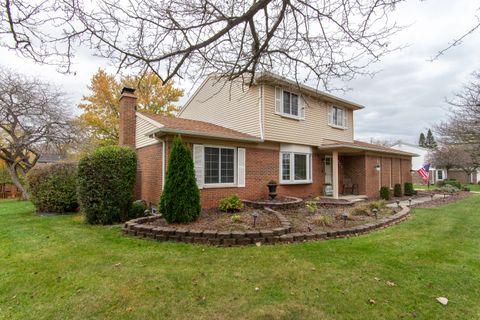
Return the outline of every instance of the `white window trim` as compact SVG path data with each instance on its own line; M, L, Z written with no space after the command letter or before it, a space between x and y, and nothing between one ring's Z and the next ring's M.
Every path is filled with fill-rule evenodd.
M203 155L204 176L203 177L203 188L220 188L233 187L237 187L237 173L238 169L237 158L237 149L236 147L217 145L203 145L204 150ZM230 149L234 150L234 179L233 183L208 183L206 182L205 163L205 148L209 147L208 148ZM219 163L219 169L221 172L221 163ZM221 179L221 177L219 174L219 179Z
M280 184L292 185L295 184L308 184L312 183L312 153L295 152L285 151L280 151L279 154L279 178ZM305 155L307 156L307 180L294 180L295 174L294 169L295 171L294 164L294 154ZM283 171L282 154L290 154L290 180L283 180Z
M341 107L333 105L331 106L329 106L327 117L328 117L328 125L333 128L345 130L348 129L348 114L346 108ZM331 121L332 119L332 115L331 117L334 108L336 108L342 110L343 110L343 118L344 124L343 126L335 124Z
M446 174L445 170L441 169L437 169L436 174L436 181L441 181L446 180ZM438 175L439 172L442 172L442 178L439 178Z
M276 107L275 109L275 113L283 117L295 120L305 120L305 102L303 97L301 94L286 90L282 89L284 88L275 87L275 91L280 90L282 94L281 93L280 105L279 107L280 111L278 111ZM283 99L283 92L287 92L291 94L297 95L298 99L298 105L297 107L298 115L294 115L287 113L284 112ZM275 99L276 101L276 96Z

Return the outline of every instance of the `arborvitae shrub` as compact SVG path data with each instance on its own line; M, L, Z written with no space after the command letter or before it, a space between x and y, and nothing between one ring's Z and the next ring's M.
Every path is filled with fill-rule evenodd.
M401 184L395 184L394 187L394 196L397 197L401 197L402 195L402 193Z
M77 192L81 210L86 216L87 222L91 224L111 224L128 220L134 196L137 160L136 154L130 147L116 146L106 146L98 149L81 159L78 166Z
M65 213L74 211L78 208L78 204L76 192L76 171L77 167L75 163L68 162L43 165L39 165L33 168L27 175L27 186L31 201L35 205L37 212Z
M383 185L380 189L380 198L385 200L389 200L390 198L390 191L388 187L384 186Z
M413 184L409 182L405 182L407 183L404 183L404 195L407 196L413 196L415 193L415 191L413 187Z
M200 203L200 195L196 181L194 169L194 165L191 153L188 147L184 144L179 136L174 139L171 151L166 178L165 184L160 201L160 212L167 222L172 223L187 223L193 221L199 216L201 208Z

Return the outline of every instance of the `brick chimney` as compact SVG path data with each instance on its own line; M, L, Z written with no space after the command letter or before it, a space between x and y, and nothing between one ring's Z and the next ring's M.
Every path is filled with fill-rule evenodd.
M134 88L124 87L121 92L121 96L119 102L120 121L119 128L119 144L135 148L136 122L136 115L137 99Z

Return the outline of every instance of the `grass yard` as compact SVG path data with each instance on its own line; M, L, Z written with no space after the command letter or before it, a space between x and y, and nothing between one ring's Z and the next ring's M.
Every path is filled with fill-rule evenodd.
M480 185L478 184L467 184L467 185L470 189L470 191L479 192L480 192ZM428 189L427 185L417 184L415 184L414 187L414 189L419 190L426 190ZM430 189L433 190L437 188L435 185L430 185Z
M411 219L399 225L361 237L292 245L230 248L220 248L171 243L162 243L122 236L119 227L89 226L83 223L80 216L37 217L30 202L0 201L0 319L307 319L437 319L480 319L480 195L435 209L415 209ZM434 298L445 295L450 301L447 306L440 305ZM375 304L370 304L369 299L375 300Z

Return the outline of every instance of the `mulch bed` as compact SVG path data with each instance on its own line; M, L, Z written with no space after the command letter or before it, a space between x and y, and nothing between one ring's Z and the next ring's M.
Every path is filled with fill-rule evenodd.
M183 224L177 223L169 224L162 218L148 224L179 229L211 230L224 231L242 231L257 230L272 229L281 227L281 223L275 215L267 211L258 209L256 210L246 210L235 213L227 213L216 210L203 210L197 220L187 224ZM257 212L256 226L253 229L253 224L254 220L252 215L253 211ZM234 215L239 215L238 219L234 218Z
M463 191L459 191L461 192L454 193L450 193L444 198L438 198L433 200L418 204L412 205L412 208L433 208L450 203L454 202L467 197L473 196L474 194L469 192ZM435 193L442 194L444 193L438 192Z
M369 223L374 223L379 220L397 213L398 209L386 208L379 211L377 215L378 219L372 214L369 209L365 212L362 211L369 205L365 203L359 203L349 207L320 207L316 214L309 213L306 207L300 208L283 210L279 211L292 223L292 232L328 231L347 229L359 225L363 225ZM342 218L342 213L347 212L349 216L345 224ZM328 220L327 223L323 223L319 216L328 216Z

